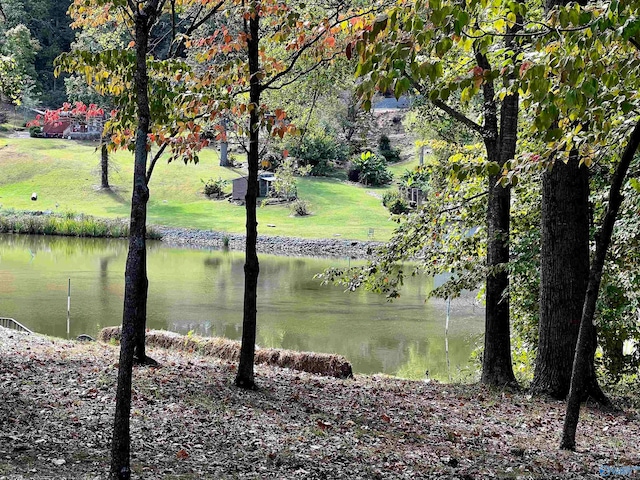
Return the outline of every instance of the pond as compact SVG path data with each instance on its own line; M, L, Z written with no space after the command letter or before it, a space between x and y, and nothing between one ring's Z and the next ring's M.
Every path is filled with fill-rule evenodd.
M434 281L423 277L408 278L400 298L389 304L383 296L367 292L345 293L342 287L321 285L314 275L330 266L346 265L350 260L286 257L261 255L258 300L258 346L342 354L351 361L356 373L382 373L423 380L427 369L431 378L447 381L450 373L454 379L464 378L474 369L469 360L472 351L482 339L483 311L477 307L471 295L452 302L448 340L450 367L448 371L445 350L446 303L441 300L424 301ZM128 241L117 239L86 239L38 236L0 235L0 316L12 317L34 331L52 336L73 338L83 333L95 336L101 327L121 324L124 289L124 273ZM244 258L241 252L213 251L169 248L160 242L150 242L148 248L148 275L149 279L148 328L241 339ZM67 289L69 278L71 282L70 329L67 335Z

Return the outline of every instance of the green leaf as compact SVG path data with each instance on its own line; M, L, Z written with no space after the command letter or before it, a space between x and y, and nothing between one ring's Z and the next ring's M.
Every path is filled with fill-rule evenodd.
M447 37L446 37L442 39L436 44L436 53L439 57L443 57L450 49L452 47L453 43L451 39Z
M598 82L596 78L592 77L584 81L582 86L582 90L585 94L585 95L589 97L593 97L596 95L598 88Z
M388 16L385 14L381 14L383 15L380 15L375 19L372 31L372 35L375 39L376 35L386 28L388 21Z
M401 95L409 90L411 84L409 79L405 77L402 78L396 82L394 90L394 94L397 100L398 99L399 99Z

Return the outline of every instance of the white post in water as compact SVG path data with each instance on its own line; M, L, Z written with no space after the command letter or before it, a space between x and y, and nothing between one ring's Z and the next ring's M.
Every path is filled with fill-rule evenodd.
M67 337L69 337L70 331L70 283L71 285L70 278L68 280L68 292L67 311Z
M447 368L448 374L449 382L451 382L450 361L449 357L448 340L448 333L450 314L451 299L448 295L447 300L446 320L445 327L445 348Z

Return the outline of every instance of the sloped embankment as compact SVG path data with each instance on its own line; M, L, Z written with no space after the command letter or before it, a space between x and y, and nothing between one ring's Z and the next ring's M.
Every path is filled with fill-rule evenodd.
M300 352L282 349L265 349L257 348L255 352L255 363L302 371L310 373L339 378L349 378L353 376L352 366L345 357L338 355L309 352ZM218 337L183 336L173 332L157 330L146 332L146 345L192 353L197 353L218 358L225 361L238 362L240 354L240 342ZM98 337L101 342L120 341L120 327L108 327L101 330Z

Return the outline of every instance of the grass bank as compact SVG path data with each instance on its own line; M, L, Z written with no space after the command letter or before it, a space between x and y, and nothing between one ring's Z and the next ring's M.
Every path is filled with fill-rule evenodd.
M99 154L95 144L67 140L6 137L0 140L6 144L0 150L0 206L4 209L50 211L63 214L69 212L104 218L128 218L130 211L131 184L133 163L131 153L117 152L111 156L112 169L110 177L111 190L99 189ZM301 198L309 202L312 215L304 217L291 216L288 205L269 205L258 210L261 233L267 233L266 225L271 225L267 234L308 238L328 238L336 236L349 239L366 240L372 231L376 240L388 240L395 226L379 199L386 189L367 188L337 179L304 177L299 179L298 191ZM203 229L242 234L245 228L245 208L222 200L211 200L202 193L203 185L202 180L222 178L229 181L246 173L241 169L220 167L217 152L213 149L206 149L197 164L159 162L150 184L151 195L148 207L148 221L152 224ZM39 194L36 202L31 201L32 192Z
M0 210L0 233L54 235L84 237L113 238L129 237L129 225L127 220L109 219L98 218L82 214L77 215L72 213L62 214L47 214L28 212L17 212L10 210ZM151 226L147 226L147 238L158 239L162 236Z

